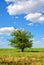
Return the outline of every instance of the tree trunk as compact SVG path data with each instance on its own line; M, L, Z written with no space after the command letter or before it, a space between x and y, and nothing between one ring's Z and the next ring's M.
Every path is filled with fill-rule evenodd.
M21 51L24 52L24 48L22 48Z

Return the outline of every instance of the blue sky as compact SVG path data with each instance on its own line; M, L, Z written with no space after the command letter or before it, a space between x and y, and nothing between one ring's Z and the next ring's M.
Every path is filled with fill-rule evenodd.
M10 34L14 29L15 28L25 29L27 31L31 32L33 35L34 36L33 41L33 47L44 47L44 0L36 0L38 1L34 0L0 0L0 48L10 48L10 46L8 46L9 42L9 41L7 40L11 38Z

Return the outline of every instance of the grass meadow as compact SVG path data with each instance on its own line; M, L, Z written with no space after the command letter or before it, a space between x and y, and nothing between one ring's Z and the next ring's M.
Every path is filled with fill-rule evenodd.
M24 53L23 51L22 53L20 49L18 49L10 48L12 49L7 48L9 49L5 48L6 49L3 48L1 49L0 50L0 65L44 65L44 48L35 48L27 49L29 48L25 49Z

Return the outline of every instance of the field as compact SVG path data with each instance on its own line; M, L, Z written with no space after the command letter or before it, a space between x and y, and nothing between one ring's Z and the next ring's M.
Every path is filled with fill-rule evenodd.
M21 50L17 49L12 48L14 49L0 49L0 65L44 65L44 48L37 48L25 49L24 53L23 51L22 53Z

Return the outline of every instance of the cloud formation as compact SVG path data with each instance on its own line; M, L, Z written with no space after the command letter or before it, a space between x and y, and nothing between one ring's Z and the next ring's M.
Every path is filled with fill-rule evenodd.
M39 22L40 23L44 22L44 16L40 13L31 13L29 14L24 17L26 20L30 20L31 22L35 23Z
M17 30L13 27L2 27L4 28L0 28L0 35L4 34L9 35L13 30Z
M4 27L0 28L0 35L4 34L9 35L10 35L11 32L19 30L19 28L9 27ZM20 28L20 30L25 30L22 28Z
M32 21L35 22L35 21L39 23L44 22L44 17L42 13L44 13L44 0L5 0L6 2L13 2L7 6L7 11L9 13L9 15L18 15L18 14L26 14L27 19L30 21L29 15L31 17L30 14L33 16L33 19L31 18ZM38 19L38 17L40 18ZM38 21L36 21L37 19ZM32 14L31 13L32 13ZM41 16L42 15L42 16ZM38 17L37 17L38 16ZM40 16L40 17L39 17Z
M33 42L33 46L36 47L44 47L44 37L40 39L41 40L35 41Z

